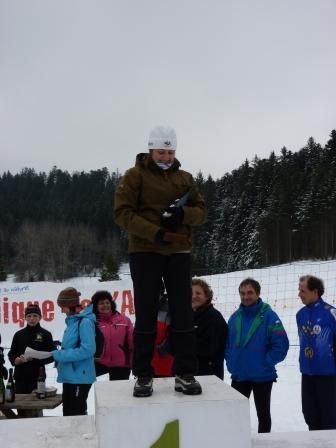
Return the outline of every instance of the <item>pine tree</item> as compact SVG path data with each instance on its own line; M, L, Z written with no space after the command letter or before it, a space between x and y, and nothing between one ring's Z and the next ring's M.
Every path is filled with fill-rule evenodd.
M101 277L100 277L99 281L104 282L102 281L120 280L120 278L118 274L119 268L118 264L115 260L112 254L108 254L105 259L104 267L101 273Z
M7 274L5 270L4 264L2 259L0 259L0 281L6 281L7 279Z

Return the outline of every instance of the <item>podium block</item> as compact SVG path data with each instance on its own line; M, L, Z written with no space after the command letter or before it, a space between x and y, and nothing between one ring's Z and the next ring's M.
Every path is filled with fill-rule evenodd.
M144 398L136 398L132 396L134 381L123 381L101 382L95 384L95 404L96 424L99 448L105 448L112 445L121 448L195 448L220 447L251 448L250 411L248 399L214 376L198 377L203 389L203 395L189 396L174 391L174 378L154 379L154 395Z

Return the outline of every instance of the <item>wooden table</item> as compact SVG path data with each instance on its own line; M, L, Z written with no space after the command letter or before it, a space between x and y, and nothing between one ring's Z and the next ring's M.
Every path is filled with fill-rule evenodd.
M43 399L39 399L33 394L16 394L15 401L11 403L7 402L4 404L0 404L0 410L6 417L10 419L14 418L18 418L18 415L13 411L14 409L19 410L34 411L41 411L39 416L43 416L42 411L44 409L54 409L62 403L62 395L58 394L52 397L47 397Z

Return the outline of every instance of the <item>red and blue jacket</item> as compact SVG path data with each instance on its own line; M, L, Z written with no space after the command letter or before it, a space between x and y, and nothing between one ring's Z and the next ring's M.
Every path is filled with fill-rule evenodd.
M335 352L336 346L336 309L327 303L320 297L316 302L305 306L299 310L296 316L300 345L300 351L299 360L301 373L307 375L336 375L336 356Z

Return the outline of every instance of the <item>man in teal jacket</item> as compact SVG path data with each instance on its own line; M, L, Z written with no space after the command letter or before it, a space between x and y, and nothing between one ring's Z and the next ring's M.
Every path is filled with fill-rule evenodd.
M225 355L228 369L231 374L232 382L231 386L248 398L253 390L253 392L259 424L258 433L271 432L271 421L270 406L272 385L276 380L277 376L275 365L286 357L289 346L288 338L280 319L268 304L264 303L260 297L260 284L252 278L247 278L240 283L239 288L241 304L237 311L230 318L228 324L228 341Z
M79 302L80 293L74 288L69 287L61 291L58 297L57 302L67 317L65 321L66 325L62 342L61 350L52 351L52 354L57 364L58 376L56 381L63 384L63 416L78 415L85 415L87 412L87 397L92 384L96 380L96 376L94 362L94 355L96 350L95 335L95 323L96 317L92 310L92 305L90 305L83 310Z

